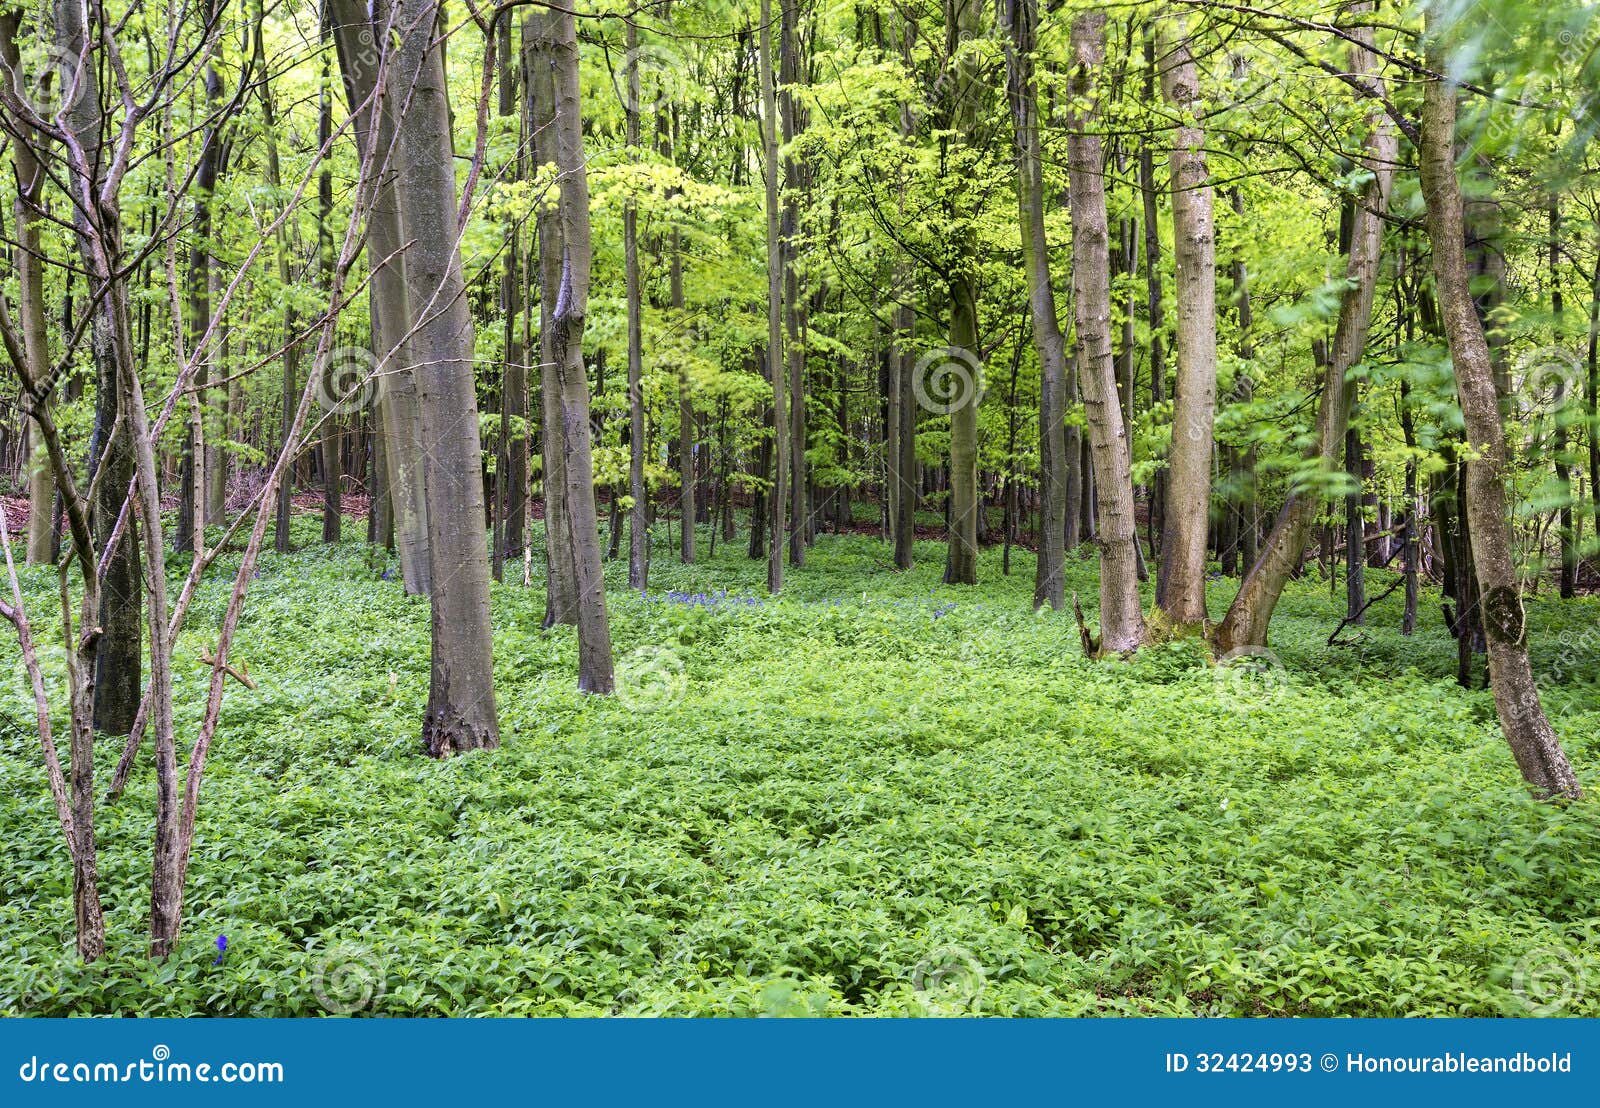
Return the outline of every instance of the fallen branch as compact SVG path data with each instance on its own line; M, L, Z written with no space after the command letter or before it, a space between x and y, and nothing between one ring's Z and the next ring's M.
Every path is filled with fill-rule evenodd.
M1385 591L1367 601L1356 613L1346 616L1327 639L1327 645L1332 646L1342 630L1361 617L1368 609L1394 592L1406 580L1404 575L1396 578Z

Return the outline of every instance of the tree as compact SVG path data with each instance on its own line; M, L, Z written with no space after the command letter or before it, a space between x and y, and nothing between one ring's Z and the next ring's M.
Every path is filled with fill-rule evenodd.
M553 332L551 350L558 371L561 467L564 481L562 526L567 530L564 543L572 560L579 653L578 688L589 693L611 693L614 681L612 651L605 599L593 481L588 388L582 346L588 302L591 249L589 198L584 150L575 15L569 10L551 10L550 25L552 83L555 100L555 153L560 182L562 249L558 297L549 317Z
M1185 37L1169 45L1161 82L1167 99L1179 115L1170 164L1177 283L1176 376L1172 438L1165 484L1164 526L1156 601L1174 627L1202 626L1207 619L1205 588L1216 384L1215 240L1212 191L1204 148L1204 132L1194 118L1201 93L1189 42Z
M1361 361L1367 345L1380 268L1384 218L1393 190L1394 167L1398 159L1398 140L1381 106L1385 90L1371 46L1371 27L1354 29L1350 70L1373 103L1366 115L1366 140L1361 162L1368 175L1358 198L1350 207L1351 224L1343 290L1333 340L1324 363L1314 446L1307 457L1314 467L1310 476L1291 488L1254 564L1249 566L1234 600L1212 636L1224 654L1246 647L1265 647L1272 615L1286 585L1301 563L1331 475L1336 471L1351 414L1353 387L1347 380L1350 370Z
M18 304L24 352L32 379L49 384L51 375L44 295L44 266L41 230L45 220L42 208L46 175L39 138L24 120L7 114L4 128L12 134L12 160L17 189L14 207L17 239L14 254L19 290ZM51 562L56 490L52 468L43 444L38 418L30 414L24 422L24 460L28 477L29 521L26 545L26 562L32 566ZM11 9L0 13L0 77L18 89L18 52L19 13ZM37 403L47 408L53 403L55 390L52 384Z
M1071 36L1073 109L1070 115L1068 147L1073 245L1073 276L1079 369L1089 434L1098 520L1095 541L1100 551L1100 650L1109 653L1127 653L1145 642L1146 628L1138 591L1137 541L1131 473L1131 452L1118 395L1110 329L1109 237L1102 169L1102 147L1097 114L1091 104L1105 57L1105 14L1091 11L1074 17Z
M1040 532L1033 601L1035 608L1047 605L1059 611L1064 605L1064 545L1066 533L1066 440L1064 431L1066 343L1059 324L1049 265L1049 252L1045 229L1038 98L1032 72L1038 14L1036 0L1008 0L1007 17L1012 38L1007 50L1008 86L1016 139L1019 218L1024 267L1027 271L1033 339L1041 375L1039 411L1040 447Z
M761 0L758 40L760 74L768 284L766 365L772 391L772 457L771 482L767 495L768 590L775 594L783 588L783 553L785 538L785 510L788 475L788 433L783 348L784 275L779 212L777 130L779 126L773 70L771 0Z
M1488 644L1490 678L1500 724L1526 782L1540 796L1577 798L1582 793L1572 768L1542 708L1528 657L1526 616L1512 558L1505 489L1508 461L1492 360L1469 282L1462 197L1455 164L1456 94L1448 79L1439 76L1450 69L1438 37L1430 39L1426 63L1434 75L1424 78L1420 168L1441 318L1448 341L1468 442L1466 498L1473 558Z
M430 694L422 731L424 749L436 758L499 744L494 688L484 492L479 470L481 453L474 381L474 336L458 250L457 199L449 109L441 42L434 33L440 16L438 0L401 0L394 18L399 48L389 64L386 98L405 106L398 121L396 151L405 188L400 194L411 336L407 344L419 385L426 481L432 617Z

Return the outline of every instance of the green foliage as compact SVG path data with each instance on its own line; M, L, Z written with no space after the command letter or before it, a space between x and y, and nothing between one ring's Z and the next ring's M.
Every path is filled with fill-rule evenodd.
M1354 647L1325 645L1340 611L1319 582L1292 584L1273 629L1281 669L1242 674L1213 666L1192 639L1150 649L1130 663L1085 661L1069 614L1028 614L1032 558L1019 551L1009 579L986 550L976 590L939 586L940 546L919 543L915 571L891 574L882 544L864 537L823 537L780 601L762 597L763 567L734 542L692 568L657 550L650 597L622 592L625 565L607 565L617 657L683 667L649 696L584 697L571 689L576 647L569 627L541 633L542 588L497 587L494 602L503 748L439 764L420 756L417 731L427 693L427 605L379 576L389 566L358 546L318 547L305 519L300 553L263 562L235 647L261 689L231 689L205 784L181 950L161 966L142 955L153 787L147 752L122 803L103 809L98 826L111 955L91 968L71 955L70 873L45 786L36 736L13 681L0 714L0 806L10 859L0 907L0 1013L304 1015L333 1010L392 1014L948 1014L1521 1015L1517 968L1555 952L1595 981L1600 810L1535 804L1520 788L1488 695L1452 684L1453 645L1433 618L1411 640L1398 636L1398 598L1376 605ZM1597 602L1530 603L1534 662L1552 717L1580 768L1600 756ZM178 653L180 739L192 737L205 675L196 658L225 606L227 568L202 589ZM1093 560L1071 559L1069 587L1094 608ZM48 608L51 575L29 572L30 601ZM1593 993L1575 997L1565 1014L1600 1015ZM100 741L102 783L122 744ZM1215 584L1214 612L1232 587Z

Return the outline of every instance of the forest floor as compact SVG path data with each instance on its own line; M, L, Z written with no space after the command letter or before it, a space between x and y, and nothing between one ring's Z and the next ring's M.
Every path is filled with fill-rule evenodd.
M1215 667L1192 642L1150 648L1132 662L1085 660L1070 613L1031 614L1032 555L1019 550L1004 577L998 548L984 551L977 588L941 586L943 545L919 543L915 570L893 573L887 546L863 535L823 536L774 601L740 540L688 568L658 543L647 597L624 591L625 564L607 565L621 694L601 699L576 693L573 629L542 632L543 584L495 586L496 668L504 746L441 764L420 755L419 728L428 689L428 602L404 596L390 565L358 544L321 548L312 518L297 519L298 554L264 558L235 646L260 688L231 687L205 782L181 951L164 965L143 959L154 785L146 753L123 800L97 817L110 955L87 969L71 956L70 875L12 642L0 644L0 834L8 846L0 902L0 1014L1015 1014L1600 1015L1600 933L1600 802L1542 805L1526 797L1485 691L1460 689L1435 595L1425 595L1418 634L1401 637L1399 591L1328 647L1344 603L1315 578L1291 585L1273 627L1272 652L1251 666ZM1592 794L1600 788L1600 599L1530 602L1534 661L1547 707ZM232 576L224 563L197 599L178 652L181 742L190 738L206 676L197 654L214 638ZM30 570L25 581L37 625L51 622L53 573ZM1076 558L1070 581L1094 619L1094 560ZM103 739L97 771L103 789L121 743ZM1237 583L1213 581L1210 610L1221 614Z

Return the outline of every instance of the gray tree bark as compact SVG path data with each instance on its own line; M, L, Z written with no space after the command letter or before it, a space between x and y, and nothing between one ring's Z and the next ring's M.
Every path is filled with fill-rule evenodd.
M400 5L396 19L400 49L389 65L387 98L406 107L397 127L397 154L405 189L400 193L406 279L414 333L408 346L420 391L431 569L432 659L429 702L423 727L423 747L436 758L499 744L494 688L485 510L473 355L474 335L458 249L457 202L449 108L441 41L435 36L440 14L438 0L411 0Z
M1576 798L1582 793L1572 768L1542 708L1528 657L1525 614L1512 555L1505 488L1508 466L1493 360L1471 292L1465 245L1463 206L1455 165L1456 99L1454 89L1441 78L1425 80L1420 168L1440 311L1454 366L1457 392L1471 448L1466 461L1466 506L1470 523L1470 539L1488 646L1490 680L1501 726L1525 780L1539 796ZM1447 62L1436 38L1428 50L1427 65L1434 73L1445 73Z
M1131 453L1118 396L1110 327L1109 237L1103 178L1103 160L1098 115L1093 108L1075 107L1070 114L1068 148L1073 245L1073 269L1079 370L1089 432L1097 512L1095 540L1100 552L1100 650L1122 654L1136 649L1146 641L1146 627L1138 591L1137 540L1131 477ZM1091 12L1074 17L1071 35L1072 61L1071 90L1075 104L1089 104L1105 60L1105 13Z
M400 210L402 193L396 143L396 115L404 104L377 87L386 54L381 48L391 21L392 0L374 0L370 16L365 0L328 0L347 97L356 113L355 128L358 152L372 151L377 190L368 210L367 251L371 273L369 304L378 383L376 390L396 542L405 590L412 596L430 592L431 570L420 396L407 340L412 326ZM396 63L391 53L386 64L392 68Z
M16 190L14 207L17 239L14 255L19 289L18 308L27 368L34 381L46 381L50 371L43 278L44 272L41 232L44 216L42 205L46 173L34 145L39 137L18 120L11 141ZM29 493L29 516L25 554L28 566L52 562L56 484L37 418L30 416L24 420L24 454ZM17 10L0 11L0 60L4 66L3 78L16 87L14 76L19 57L17 38L21 18ZM47 409L52 406L53 387L40 404Z
M578 688L583 691L604 694L614 690L613 659L605 597L590 440L589 394L582 346L590 282L591 240L589 197L583 139L576 20L571 10L550 10L552 81L555 97L555 130L556 162L561 182L559 210L562 225L563 251L558 298L551 315L553 356L559 376L560 446L565 487L562 525L567 529L566 546L572 558L579 654Z
M762 129L768 283L768 337L765 355L767 372L773 393L772 481L766 495L767 521L768 589L771 594L782 591L788 471L788 427L783 332L784 274L778 188L778 117L773 66L771 0L761 0L758 46L762 107Z
M1212 191L1204 148L1204 132L1194 119L1200 92L1195 65L1186 39L1168 44L1162 78L1164 95L1180 116L1170 157L1176 277L1176 378L1160 569L1158 573L1157 602L1174 628L1203 626L1208 616L1205 595L1207 538L1210 502L1216 379L1215 239Z
M1039 9L1036 0L1008 0L1006 11L1011 38L1007 51L1008 86L1014 125L1018 179L1019 226L1033 322L1033 340L1041 371L1041 392L1039 408L1040 456L1040 531L1033 599L1035 609L1046 605L1058 611L1065 606L1064 575L1066 516L1066 448L1064 426L1066 362L1066 341L1060 327L1050 273L1048 244L1045 231L1038 98L1032 71Z
M1362 359L1368 339L1380 265L1384 212L1391 196L1399 143L1384 111L1375 105L1368 115L1369 129L1363 163L1371 174L1355 207L1346 268L1347 286L1342 296L1333 342L1326 359L1317 418L1316 443L1310 455L1316 462L1319 482L1337 470L1351 411L1353 391L1345 379L1350 368ZM1212 634L1217 649L1225 653L1247 646L1265 647L1271 618L1285 585L1299 567L1324 497L1320 487L1292 488L1253 565L1249 567L1232 604ZM1372 30L1359 28L1351 32L1364 43L1351 49L1351 70L1362 77L1376 105L1384 95L1384 83L1377 75L1377 60L1370 47Z

